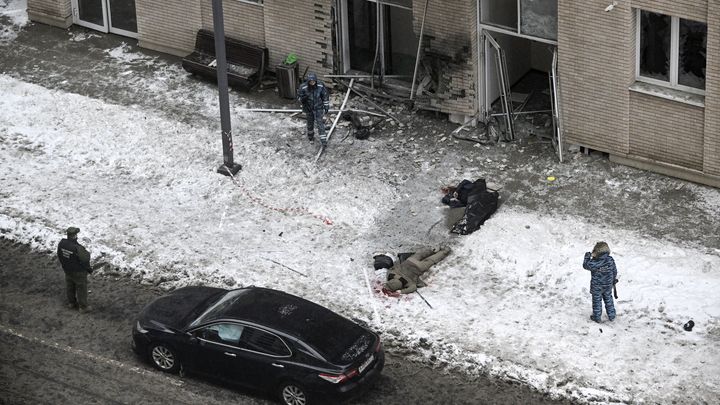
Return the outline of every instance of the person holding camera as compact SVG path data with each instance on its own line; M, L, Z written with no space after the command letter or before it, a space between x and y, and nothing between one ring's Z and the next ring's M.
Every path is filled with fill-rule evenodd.
M616 312L613 300L613 285L618 282L617 275L617 269L614 260L610 254L610 250L607 242L596 242L592 252L586 252L584 256L583 268L591 272L591 277L590 290L592 297L592 308L593 312L590 319L596 322L601 323L602 305L604 301L607 316L610 321L614 320L616 316Z

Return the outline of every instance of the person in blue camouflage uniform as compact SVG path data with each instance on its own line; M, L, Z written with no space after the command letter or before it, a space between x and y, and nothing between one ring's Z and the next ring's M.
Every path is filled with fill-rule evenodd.
M605 302L605 309L609 320L613 321L616 316L612 294L613 286L617 281L617 269L614 260L610 254L610 250L607 242L597 242L594 247L592 252L586 252L584 256L583 268L587 270L591 271L591 278L590 289L592 297L592 305L593 313L590 317L591 320L600 323L602 312L602 303Z
M317 126L318 132L322 146L326 146L327 142L325 131L325 125L324 116L328 113L330 105L329 100L329 93L324 83L318 80L316 74L312 73L308 75L308 80L302 83L298 91L298 99L302 105L303 112L305 113L307 122L307 136L310 141L314 141L314 127Z

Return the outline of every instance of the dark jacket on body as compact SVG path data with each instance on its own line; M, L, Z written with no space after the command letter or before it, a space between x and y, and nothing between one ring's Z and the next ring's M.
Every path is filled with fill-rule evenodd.
M74 239L62 239L58 245L57 254L64 271L67 272L84 272L91 273L92 269L90 265L90 253L80 244Z

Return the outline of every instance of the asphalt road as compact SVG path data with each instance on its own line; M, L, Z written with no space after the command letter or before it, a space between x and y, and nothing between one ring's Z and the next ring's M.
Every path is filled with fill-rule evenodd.
M157 372L130 350L130 333L135 316L144 305L162 292L120 276L91 277L89 301L94 310L83 315L64 306L64 276L55 257L34 251L29 247L0 237L0 404L202 404L236 403L247 404L270 404L273 400L264 394L244 391L217 385L194 376L181 377ZM391 351L382 377L368 393L350 404L530 404L557 404L570 402L554 401L541 394L521 385L484 378L475 378L449 373L405 360Z

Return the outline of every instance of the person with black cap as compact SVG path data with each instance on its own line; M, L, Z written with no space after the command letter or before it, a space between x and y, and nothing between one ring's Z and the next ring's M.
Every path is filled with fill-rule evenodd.
M66 232L67 238L61 240L58 245L57 254L65 274L67 299L69 308L73 309L77 309L81 312L85 312L89 310L87 299L87 277L92 271L90 264L90 253L77 241L77 235L81 230L76 227L69 227Z
M614 284L618 282L617 268L607 243L602 241L596 243L592 251L584 254L583 268L591 272L591 277L590 290L592 297L592 308L593 312L590 316L590 320L601 323L602 305L604 301L607 315L610 321L614 321L616 314L612 293Z
M392 292L397 291L403 294L409 294L426 285L419 277L447 256L450 252L450 248L441 248L437 249L427 248L423 248L413 254L405 260L399 263L393 263L392 258L388 263L390 266L387 272L387 281L383 287ZM376 263L378 263L378 256L375 257Z
M306 115L307 131L307 136L311 143L314 139L314 127L317 126L320 139L322 146L326 146L327 142L325 131L325 123L324 116L328 113L330 105L329 100L329 93L324 83L318 80L316 74L312 73L308 75L308 80L302 83L298 91L298 99L302 105L303 111Z

